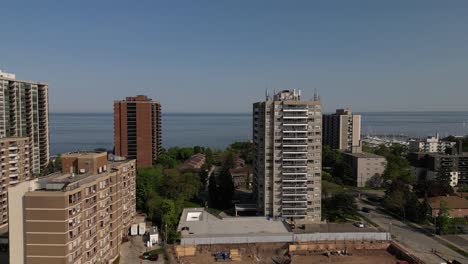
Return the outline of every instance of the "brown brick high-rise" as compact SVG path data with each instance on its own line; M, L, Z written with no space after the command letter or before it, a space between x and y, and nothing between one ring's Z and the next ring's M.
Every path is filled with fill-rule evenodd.
M157 158L161 148L161 107L159 102L153 101L145 95L139 95L135 97L128 97L124 100L114 102L114 140L115 154L121 156L137 160L137 167L139 168L151 166Z

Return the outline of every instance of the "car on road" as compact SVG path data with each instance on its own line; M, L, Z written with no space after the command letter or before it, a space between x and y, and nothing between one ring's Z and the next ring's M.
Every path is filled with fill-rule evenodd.
M369 213L370 213L371 209L367 207L362 207L361 211L362 209L362 212Z
M145 252L141 257L141 259L153 261L157 261L159 259L159 255L154 253L149 252Z
M366 226L361 222L355 222L353 225L359 228L363 228Z

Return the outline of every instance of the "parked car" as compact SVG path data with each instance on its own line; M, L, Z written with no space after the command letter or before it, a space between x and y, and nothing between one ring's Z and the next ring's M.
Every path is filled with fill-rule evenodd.
M366 213L368 213L372 210L370 208L366 207L362 207L362 211Z
M361 222L355 222L353 225L359 228L363 228L366 226Z
M141 259L153 261L157 261L159 259L159 255L157 254L156 254L149 252L145 252L141 257Z

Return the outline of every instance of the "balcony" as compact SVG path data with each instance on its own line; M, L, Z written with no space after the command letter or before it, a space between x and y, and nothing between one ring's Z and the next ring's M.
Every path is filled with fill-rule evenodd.
M308 106L306 105L297 105L287 104L289 105L284 105L283 107L283 111L287 112L288 111L308 111Z
M282 206L282 210L285 211L306 211L307 209L307 201L305 201L305 204L296 204L292 203L284 204Z
M283 195L282 200L283 207L296 206L305 207L303 206L307 207L307 197L305 196L284 196Z
M302 183L306 183L307 181L307 179L305 178L299 178L289 177L285 177L287 178L282 178L282 182L285 183L298 183L296 182Z
M300 183L284 182L282 185L283 190L283 194L295 195L306 194L307 194L307 184L305 183Z

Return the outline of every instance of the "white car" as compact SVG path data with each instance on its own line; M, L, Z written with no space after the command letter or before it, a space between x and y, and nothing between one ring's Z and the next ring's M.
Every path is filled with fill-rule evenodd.
M355 226L359 228L364 228L365 227L363 223L361 222L355 222L354 225Z

